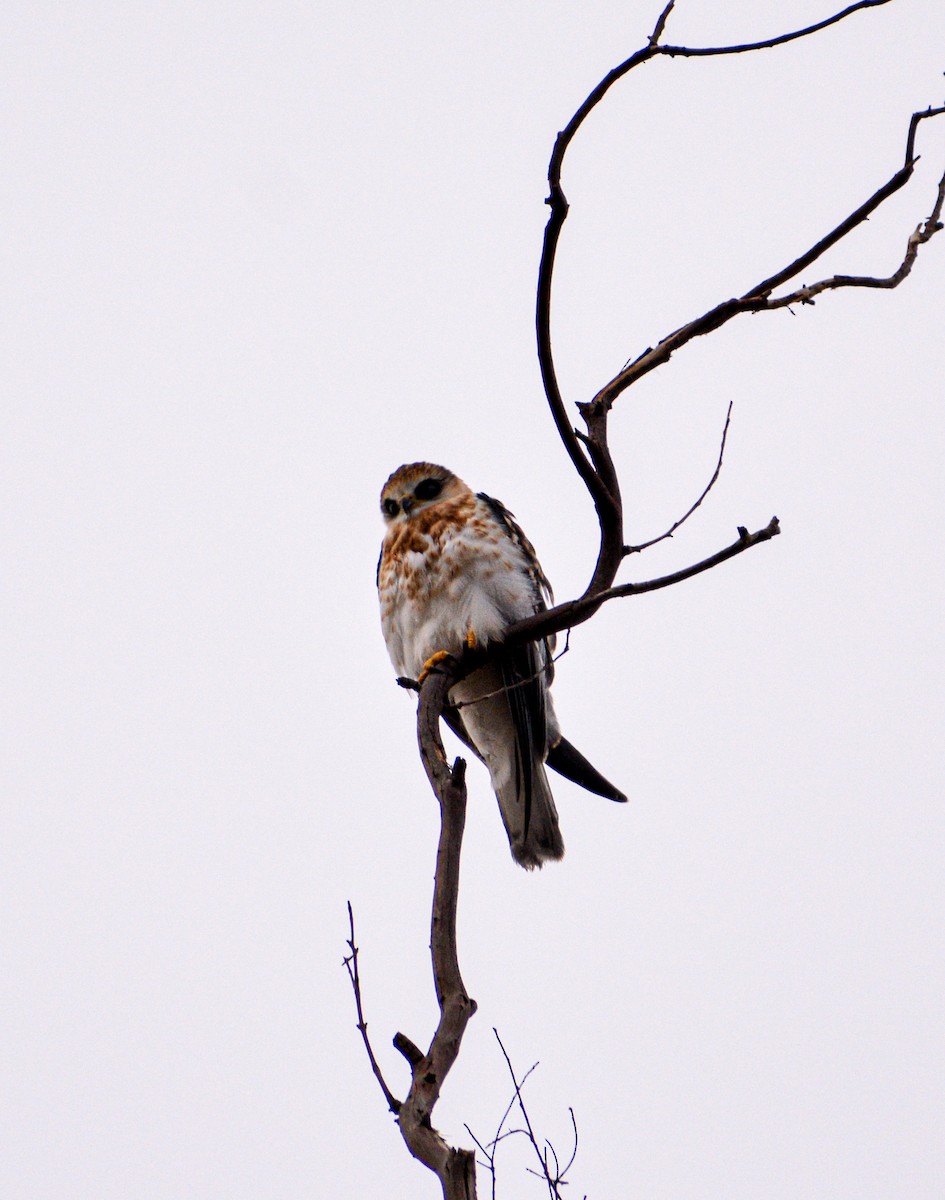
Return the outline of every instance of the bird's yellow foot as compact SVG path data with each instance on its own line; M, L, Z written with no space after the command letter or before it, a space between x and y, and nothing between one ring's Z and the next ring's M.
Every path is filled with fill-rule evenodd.
M436 652L426 660L418 678L419 685L423 683L433 668L450 656L448 651L441 650Z
M467 647L471 650L475 650L477 646L477 639L474 630L470 628L465 639Z

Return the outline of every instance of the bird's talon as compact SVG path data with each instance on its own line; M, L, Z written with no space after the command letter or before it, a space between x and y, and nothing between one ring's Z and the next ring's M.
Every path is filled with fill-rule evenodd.
M477 649L477 639L474 630L470 628L466 637L466 645L470 651Z
M427 659L418 678L418 682L421 686L433 668L450 656L448 651L440 650L435 653Z

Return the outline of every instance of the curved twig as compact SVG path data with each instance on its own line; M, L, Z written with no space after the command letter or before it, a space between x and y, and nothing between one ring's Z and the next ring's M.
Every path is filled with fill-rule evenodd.
M384 1095L391 1113L398 1114L401 1108L401 1102L393 1095L384 1078L374 1053L367 1031L368 1027L363 1011L358 959L359 951L356 943L353 910L350 900L347 904L349 923L349 936L347 942L350 952L344 959L343 963L347 970L354 994L358 1019L357 1027L360 1033L373 1072Z
M841 11L823 20L798 30L759 41L731 46L698 48L668 45L664 44L658 48L661 54L673 57L707 57L739 54L777 47L816 33L836 24L861 9L880 7L890 2L890 0L859 0Z
M623 552L625 556L643 551L673 536L678 529L686 522L701 505L719 478L723 462L728 432L730 424L733 402L729 402L726 418L722 434L718 460L712 476L701 494L684 515L680 518L664 533L639 545L623 546Z

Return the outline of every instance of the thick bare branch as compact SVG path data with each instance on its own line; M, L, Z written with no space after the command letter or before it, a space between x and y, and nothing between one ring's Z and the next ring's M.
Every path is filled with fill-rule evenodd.
M411 1064L412 1084L398 1114L401 1133L411 1153L439 1176L445 1200L475 1200L475 1153L450 1146L432 1126L432 1114L446 1077L456 1059L467 1023L476 1010L476 1003L468 996L460 973L456 936L460 859L466 809L465 762L458 758L451 768L447 761L439 732L439 719L448 701L448 691L455 678L456 660L448 659L430 673L420 690L417 727L421 757L441 810L441 827L437 853L432 915L431 952L435 987L441 1019L425 1056L401 1033L394 1042Z

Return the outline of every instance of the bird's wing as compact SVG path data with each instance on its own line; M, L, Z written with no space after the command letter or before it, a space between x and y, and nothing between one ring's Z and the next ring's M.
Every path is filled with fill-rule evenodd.
M516 769L519 774L521 792L525 801L525 830L527 835L535 769L544 762L548 745L546 694L553 678L553 638L508 649L497 645L492 656L499 670L516 736ZM482 492L476 497L483 502L506 536L521 550L531 588L533 613L543 612L553 601L552 588L542 569L533 546L510 512L500 501ZM519 612L508 614L509 625L528 614Z
M540 728L542 738L547 739L547 723L545 719L545 694L554 676L553 655L555 642L553 637L527 646L528 655L523 654L513 661L502 664L503 682L508 686L513 718L519 731L528 724L533 740L535 731ZM547 751L546 764L566 778L593 793L617 802L626 802L627 797L611 783L566 739L560 736L553 746L539 740L542 756ZM505 532L522 550L528 565L528 573L533 585L535 613L541 612L554 603L552 588L540 565L534 548L510 512L498 501L481 492L479 497L488 507ZM516 690L526 692L517 703L514 698ZM529 687L537 689L539 696L527 693ZM509 656L514 658L516 651L508 651Z
M542 569L534 547L514 518L513 514L499 501L483 493L478 493L477 498L487 506L493 518L500 526L505 534L520 550L524 556L527 574L532 586L534 612L541 612L554 605L554 597L551 585ZM554 649L554 636L547 640L550 657ZM527 614L510 614L510 622L521 618ZM553 674L549 673L545 682L549 685Z

